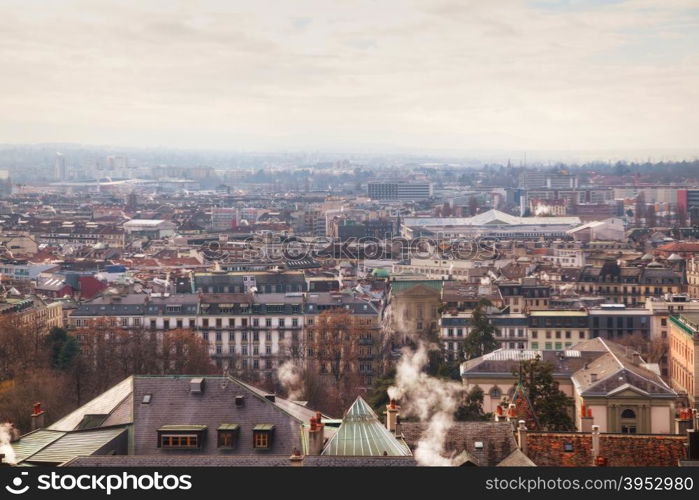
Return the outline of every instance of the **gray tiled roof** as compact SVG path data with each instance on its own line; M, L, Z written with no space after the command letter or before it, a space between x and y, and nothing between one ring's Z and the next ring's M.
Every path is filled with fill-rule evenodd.
M219 454L240 455L261 454L265 455L278 454L290 455L294 449L303 449L301 424L302 420L290 414L249 387L229 377L206 377L203 394L190 393L190 376L170 377L134 377L133 407L134 451L135 455L156 455L178 453L174 450L167 450L157 447L157 430L165 425L207 425L201 449L189 450L187 454ZM217 449L217 429L221 423L234 423L240 426L238 445L232 450ZM253 427L258 424L274 424L271 448L267 450L257 450L253 448ZM243 406L236 406L235 399L239 394L245 397ZM152 394L150 403L142 404L144 394Z
M495 466L512 453L517 447L514 437L511 422L474 422L455 422L447 433L445 441L445 455L449 457L459 455L464 451L477 460L479 466ZM402 422L401 427L405 440L412 449L416 448L421 436L427 428L428 424L416 422ZM482 448L475 447L477 442L483 443Z

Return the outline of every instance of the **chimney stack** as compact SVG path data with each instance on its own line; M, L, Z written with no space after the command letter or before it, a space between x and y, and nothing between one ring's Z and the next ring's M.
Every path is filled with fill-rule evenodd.
M514 403L510 403L508 408L507 415L507 421L510 422L516 419L517 415L516 410L516 406Z
M675 433L681 435L685 435L687 431L693 428L693 414L692 409L686 408L684 409L680 409L678 416L675 420Z
M395 399L391 399L388 405L385 413L386 417L386 426L388 430L392 433L396 434L398 425L398 419L400 407L396 403Z
M324 425L322 422L322 415L318 411L315 416L310 418L310 424L308 433L309 439L309 455L320 455L324 447Z
M636 351L635 350L632 354L632 363L637 366L641 364L641 358L642 360L640 353Z
M581 407L581 421L580 432L592 432L592 428L594 420L592 416L592 409L583 405Z
M518 425L518 444L521 451L526 455L528 450L527 441L527 432L528 430L526 426L526 422L523 420L519 420Z
M591 433L592 443L592 451L593 465L605 465L598 463L598 459L604 460L604 458L600 456L600 436L599 425L593 425Z
M499 403L496 407L495 412L495 422L499 422L502 417L504 416L504 412L503 408Z
M45 412L41 408L41 402L34 403L33 412L31 415L31 430L41 429L45 427Z
M303 456L297 448L294 448L292 454L289 458L292 466L302 466L303 462Z

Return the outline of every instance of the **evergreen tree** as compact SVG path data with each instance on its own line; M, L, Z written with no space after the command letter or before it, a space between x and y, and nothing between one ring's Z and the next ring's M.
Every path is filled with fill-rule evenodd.
M486 299L482 299L474 309L470 321L470 331L464 342L464 354L467 359L472 359L483 355L493 351L499 347L499 343L495 340L494 336L497 330L491 323L486 313L486 308L492 306L491 302Z
M389 402L388 389L393 385L395 385L395 377L396 373L395 369L391 369L385 374L377 378L372 389L367 398L367 401L376 412L380 416Z
M552 363L543 362L538 355L535 359L520 361L519 372L515 370L514 375L521 378L522 384L530 401L539 424L543 430L552 431L563 431L574 430L574 424L569 410L573 407L573 400L559 389L559 383L554 380L553 373L554 367Z
M458 408L454 416L457 421L470 421L489 420L491 415L484 413L483 409L484 391L478 386L474 386L466 395L463 404Z

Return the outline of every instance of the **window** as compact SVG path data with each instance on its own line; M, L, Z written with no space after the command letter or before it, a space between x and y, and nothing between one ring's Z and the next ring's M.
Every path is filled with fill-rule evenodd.
M292 321L292 327L298 327L298 318L293 318Z
M564 451L567 452L572 452L573 450L573 444L570 442L565 442L564 445Z
M189 327L190 329L194 329L195 327L195 320L193 319L189 319Z
M271 342L272 338L272 336L271 332L266 332L265 336L265 340L268 342Z
M160 443L162 448L179 449L194 449L199 448L199 436L195 434L190 435L184 434L162 434Z
M253 432L253 447L256 449L270 449L272 444L272 439L274 427L272 424L259 424L254 427Z
M500 398L502 394L500 388L496 386L494 386L490 389L489 394L491 398L492 399L496 399Z
M626 409L622 412L621 417L623 419L634 419L637 417L636 416L635 412L631 409Z
M238 440L239 430L239 426L236 424L221 424L218 429L217 447L225 449L232 449L236 447Z
M208 341L209 337L209 336L208 332L202 332L202 339Z
M197 449L201 448L203 437L206 431L206 425L166 425L158 429L158 447L166 449Z
M229 332L229 342L234 342L235 340L235 333L233 332Z
M272 327L272 319L270 318L266 318L265 321L265 326L268 327Z
M278 321L278 327L280 328L284 328L285 326L285 320L284 318L280 318Z

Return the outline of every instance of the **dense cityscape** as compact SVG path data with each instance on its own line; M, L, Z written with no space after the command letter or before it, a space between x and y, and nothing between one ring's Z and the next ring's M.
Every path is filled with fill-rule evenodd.
M410 498L437 493L495 498L590 495L689 495L699 483L699 15L696 0L327 0L267 1L2 0L0 7L0 492L72 498L135 497L199 498L250 493L273 497L343 493Z
M230 156L231 167L155 165L150 154L46 153L45 146L3 149L2 249L1 412L5 461L19 465L288 465L357 464L362 465L675 466L688 460L687 431L696 427L699 372L694 362L699 331L699 163L690 162L530 165L519 162L468 164L451 161L360 158L330 159ZM22 167L12 167L18 156L33 162L44 178Z

